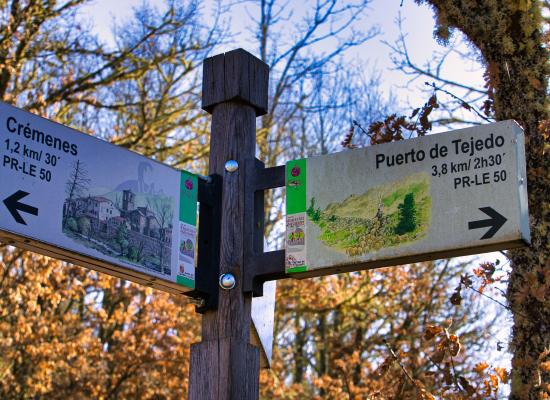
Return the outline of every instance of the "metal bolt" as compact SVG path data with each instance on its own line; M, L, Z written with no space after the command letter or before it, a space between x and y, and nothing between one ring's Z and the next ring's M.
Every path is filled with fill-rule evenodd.
M517 139L513 138L512 141L513 144L516 144L517 143Z
M200 179L206 182L207 183L212 183L212 177L210 176L197 175L199 179Z
M236 279L234 275L230 273L226 273L221 275L220 274L219 283L219 284L222 289L229 290L234 288L236 284Z
M522 185L524 182L524 178L520 178L519 180L519 184Z
M189 298L190 303L191 303L200 308L205 306L205 300L202 298Z
M238 162L235 160L228 160L225 164L225 170L228 172L236 172L239 167Z

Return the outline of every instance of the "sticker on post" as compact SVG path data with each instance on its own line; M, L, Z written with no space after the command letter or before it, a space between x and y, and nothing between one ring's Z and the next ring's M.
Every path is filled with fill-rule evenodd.
M196 234L197 206L197 200L198 192L197 188L198 182L196 176L182 170L181 176L179 229L178 268L177 283L194 289L195 275Z
M287 214L286 223L286 246L285 267L287 272L302 272L307 270L306 247L306 243L307 227L306 222L307 218L306 205L306 182L307 172L305 159L290 161L286 167L286 187L287 193L286 210Z

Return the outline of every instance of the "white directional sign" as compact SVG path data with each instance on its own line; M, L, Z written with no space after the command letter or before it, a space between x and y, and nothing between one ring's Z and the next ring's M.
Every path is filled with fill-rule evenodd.
M289 162L286 168L287 203L286 230L286 271L301 276L312 276L491 251L521 246L529 242L527 196L523 131L513 120L375 146Z
M197 198L197 176L179 171L98 139L0 102L0 240L143 284L178 293L194 289Z

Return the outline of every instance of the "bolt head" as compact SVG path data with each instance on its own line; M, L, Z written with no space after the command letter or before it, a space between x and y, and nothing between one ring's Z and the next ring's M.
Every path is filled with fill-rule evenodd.
M236 160L228 160L225 164L225 170L228 172L234 172L238 170L239 166Z
M206 301L202 298L189 298L190 302L195 305L195 306L200 308L205 306Z
M220 274L219 283L219 284L222 289L229 290L234 288L236 284L236 279L234 275L230 273L226 273L221 275Z

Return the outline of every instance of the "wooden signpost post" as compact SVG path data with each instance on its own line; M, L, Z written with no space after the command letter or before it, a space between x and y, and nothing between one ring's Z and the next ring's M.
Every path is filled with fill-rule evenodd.
M191 400L218 399L256 399L259 394L260 353L258 348L250 344L251 308L252 294L243 292L243 281L245 265L245 247L252 245L252 237L246 235L246 224L251 215L250 210L254 206L247 195L250 182L247 166L255 162L256 130L255 118L267 112L268 66L241 49L205 60L203 71L203 108L212 114L212 126L209 168L209 173L222 176L221 227L219 268L220 282L218 306L216 310L206 311L202 318L202 342L191 346L189 394Z
M274 286L268 286L269 298L253 307L253 297L263 296L263 283L292 276L301 278L527 245L529 238L523 133L513 121L309 159L291 161L285 166L266 168L256 157L256 118L267 112L269 67L246 51L239 49L204 60L202 108L213 115L208 179L176 170L0 102L0 201L0 240L136 282L196 298L202 318L202 341L191 346L189 396L191 400L258 399L261 354L270 357L274 300ZM286 250L264 252L264 190L287 186L287 215ZM268 310L269 319L251 316L252 310ZM195 230L197 201L200 205L198 237ZM254 338L264 347L263 352L251 343ZM195 250L199 260L194 268ZM94 157L101 153L101 163Z

